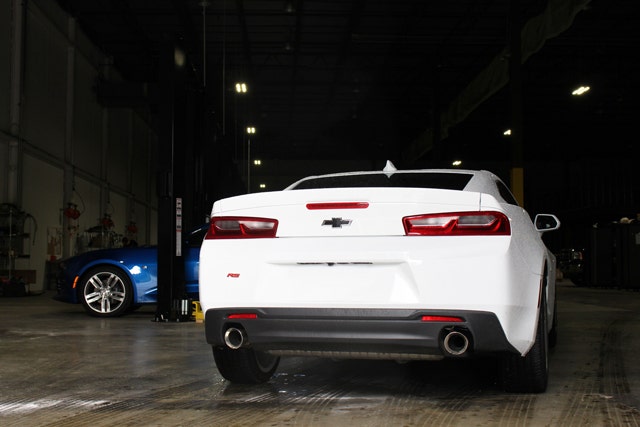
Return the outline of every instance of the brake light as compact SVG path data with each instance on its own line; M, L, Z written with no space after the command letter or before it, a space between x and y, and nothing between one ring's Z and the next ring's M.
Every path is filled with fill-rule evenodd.
M229 239L252 238L275 238L278 224L276 219L249 217L211 217L208 231L204 239Z
M306 205L307 209L312 210L337 209L363 209L368 208L369 204L368 202L319 202L315 203L309 203Z
M403 218L403 223L406 235L425 236L446 236L481 235L510 235L511 233L509 220L505 214L495 211L473 211L471 212L458 212L431 214L416 215Z

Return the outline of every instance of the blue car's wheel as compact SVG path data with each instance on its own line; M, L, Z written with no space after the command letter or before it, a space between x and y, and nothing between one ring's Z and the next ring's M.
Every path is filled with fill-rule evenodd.
M92 269L83 276L80 283L80 296L81 302L88 314L99 317L112 317L121 316L131 308L133 294L131 282L127 275L119 269L111 266L101 266Z

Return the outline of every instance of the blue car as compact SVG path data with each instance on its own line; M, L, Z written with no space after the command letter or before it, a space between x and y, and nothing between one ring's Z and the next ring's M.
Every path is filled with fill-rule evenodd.
M157 304L157 246L139 246L94 250L60 260L57 281L57 293L53 298L59 301L76 304L80 302L89 315L99 317L117 317L146 304ZM184 269L186 298L198 299L199 290L198 275L200 246L209 226L204 224L187 235L183 247Z

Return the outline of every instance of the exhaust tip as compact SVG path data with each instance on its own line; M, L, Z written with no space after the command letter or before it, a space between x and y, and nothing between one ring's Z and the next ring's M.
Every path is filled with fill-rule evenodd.
M470 344L470 340L466 334L457 330L451 330L444 336L443 343L443 347L446 352L450 355L455 356L460 356L464 354L469 350Z
M228 348L233 349L238 349L243 346L247 344L247 340L246 333L241 329L233 327L229 327L225 332L224 337L224 341Z

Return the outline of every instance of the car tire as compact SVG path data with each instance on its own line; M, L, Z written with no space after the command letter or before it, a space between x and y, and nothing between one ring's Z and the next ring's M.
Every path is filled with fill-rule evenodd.
M140 304L131 304L127 310L129 312L134 312L141 308L144 305Z
M233 349L213 347L213 354L216 365L221 375L230 382L245 384L254 384L263 383L269 380L279 365L280 357L263 352L245 348Z
M502 377L504 389L508 392L525 393L541 393L547 390L548 378L548 338L546 316L546 299L542 297L542 301L539 314L535 341L528 353L524 356L512 353L505 355L502 361Z
M131 308L133 297L133 290L131 281L124 271L112 266L101 266L89 270L82 278L80 284L80 300L84 308L89 315L97 317L116 317L121 316Z

